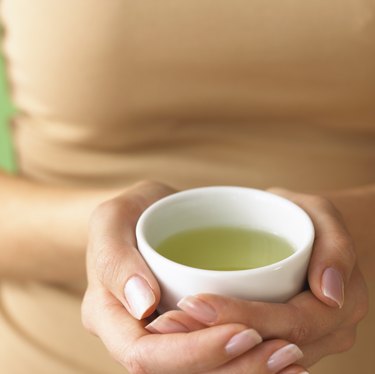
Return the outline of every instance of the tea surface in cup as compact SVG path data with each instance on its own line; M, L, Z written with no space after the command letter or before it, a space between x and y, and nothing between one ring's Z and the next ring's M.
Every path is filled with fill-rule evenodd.
M250 228L223 226L217 226L213 227L206 227L182 231L170 236L165 239L156 247L156 251L163 256L175 262L192 267L201 269L227 271L251 269L266 266L282 260L288 257L294 253L294 247L285 239L272 233L260 230L255 230Z

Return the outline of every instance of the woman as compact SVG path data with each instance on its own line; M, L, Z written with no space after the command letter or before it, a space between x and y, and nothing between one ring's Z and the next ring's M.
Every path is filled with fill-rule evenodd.
M67 0L63 2L3 0L1 12L5 33L4 47L14 101L21 111L15 120L14 139L20 171L18 177L0 176L1 221L1 368L10 373L124 373L124 368L109 357L104 347L132 373L219 372L242 373L301 372L324 356L348 349L353 343L356 326L367 312L367 295L356 263L352 242L365 275L369 280L373 263L374 151L374 37L373 4L363 1L324 3L233 1L145 2ZM158 285L134 248L133 227L143 208L173 190L165 185L180 189L209 184L228 184L267 188L277 185L300 192L276 191L297 202L310 213L319 234L309 272L310 289L283 306L251 303L214 296L185 300L181 312L160 317L147 327L143 318L153 312L159 297ZM323 361L311 372L370 372L367 343L371 332L362 330L357 345L362 356L340 355L335 359ZM88 285L82 308L83 322L100 340L89 336L80 325L80 305L86 284L84 264L88 239L87 265ZM162 182L137 182L148 178Z

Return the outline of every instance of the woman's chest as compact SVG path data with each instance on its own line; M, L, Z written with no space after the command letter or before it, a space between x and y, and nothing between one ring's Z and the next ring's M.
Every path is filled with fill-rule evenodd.
M375 107L373 100L375 93L375 2L371 0L325 1L303 2L295 0L289 1L200 0L184 1L90 1L90 7L83 1L48 2L43 0L35 0L31 3L17 0L4 0L2 6L2 14L7 33L5 45L16 101L20 107L35 116L53 116L64 121L97 124L136 123L168 120L193 121L240 120L304 122L335 126L372 128L375 118Z

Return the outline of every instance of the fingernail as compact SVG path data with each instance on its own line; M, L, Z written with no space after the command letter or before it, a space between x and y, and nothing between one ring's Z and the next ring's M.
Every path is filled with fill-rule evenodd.
M305 370L297 372L295 368L290 368L292 369L281 370L283 371L279 373L286 374L309 374L309 372Z
M179 322L170 318L160 316L145 327L145 328L151 332L156 333L154 332L163 333L169 333L188 332L190 331L186 326Z
M322 291L325 296L333 301L337 304L339 308L342 308L344 301L344 284L343 279L339 271L331 267L325 270L322 277Z
M196 319L204 323L211 323L215 322L217 318L217 314L215 310L210 305L194 296L187 296L180 300L177 305L178 307Z
M232 356L237 356L247 351L263 341L261 337L254 329L247 329L233 336L226 345L225 349L228 354Z
M136 318L140 320L155 302L156 300L155 296L147 281L143 278L137 275L130 277L124 288L124 292L126 300L130 308L130 313Z
M297 346L293 344L289 344L281 348L272 354L269 359L267 363L269 369L272 373L276 373L303 357L303 353Z

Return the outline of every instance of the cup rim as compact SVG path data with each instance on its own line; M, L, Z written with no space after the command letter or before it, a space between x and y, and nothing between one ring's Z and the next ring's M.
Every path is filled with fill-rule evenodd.
M193 188L176 192L160 199L146 208L139 218L136 225L136 233L137 247L141 254L147 251L157 258L166 265L175 267L174 268L191 272L196 274L201 273L213 275L218 273L221 276L246 275L250 273L255 274L264 272L275 271L300 257L308 250L312 248L315 235L314 225L311 219L304 209L290 200L270 192L259 189L246 187L226 185L208 186ZM217 270L197 268L182 264L169 259L158 252L150 245L144 234L144 225L150 214L164 205L172 202L177 199L201 193L208 193L213 190L218 191L227 191L231 190L244 191L260 195L267 196L272 199L280 201L298 211L305 220L307 229L306 240L301 249L295 251L289 256L279 261L263 266L254 268L237 270ZM141 240L142 245L138 245Z

